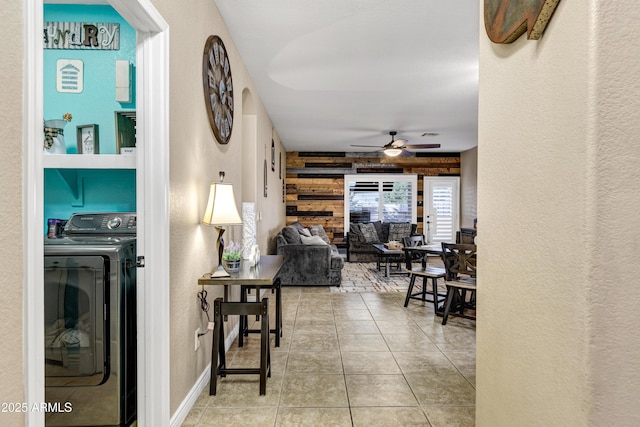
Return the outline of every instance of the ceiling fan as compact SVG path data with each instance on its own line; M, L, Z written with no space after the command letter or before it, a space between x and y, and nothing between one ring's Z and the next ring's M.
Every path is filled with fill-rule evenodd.
M408 141L405 139L401 139L395 140L396 131L390 131L389 134L392 138L392 140L384 146L380 147L380 151L383 151L385 155L394 157L397 156L407 157L413 155L408 149L423 149L440 148L441 144L421 144L405 145ZM366 145L350 145L353 147L373 147Z

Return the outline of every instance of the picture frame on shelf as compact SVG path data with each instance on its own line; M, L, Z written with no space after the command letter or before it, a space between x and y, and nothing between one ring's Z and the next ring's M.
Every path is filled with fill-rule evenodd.
M77 150L78 154L99 154L99 124L87 124L85 125L79 125L76 127L77 131Z
M136 110L129 110L125 111L114 111L115 119L116 154L124 155L135 155L136 145Z

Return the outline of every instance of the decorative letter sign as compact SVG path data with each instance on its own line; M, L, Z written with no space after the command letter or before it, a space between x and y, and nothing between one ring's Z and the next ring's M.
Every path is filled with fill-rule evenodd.
M527 30L527 38L531 40L539 40L557 5L560 0L484 0L484 16L486 32L491 42L504 44L511 43L521 36Z
M44 22L44 49L79 49L102 50L119 50L119 24L115 23L93 23L71 22Z

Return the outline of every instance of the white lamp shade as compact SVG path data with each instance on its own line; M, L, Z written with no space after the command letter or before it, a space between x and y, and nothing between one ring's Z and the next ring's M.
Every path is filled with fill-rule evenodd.
M210 187L210 191L206 209L202 222L209 225L238 225L243 223L236 206L232 183L212 183Z

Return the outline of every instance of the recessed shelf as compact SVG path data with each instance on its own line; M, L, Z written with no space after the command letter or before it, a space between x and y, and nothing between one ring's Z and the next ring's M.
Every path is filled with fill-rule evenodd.
M132 155L102 154L87 155L77 154L43 154L43 168L73 169L136 169L136 156Z

